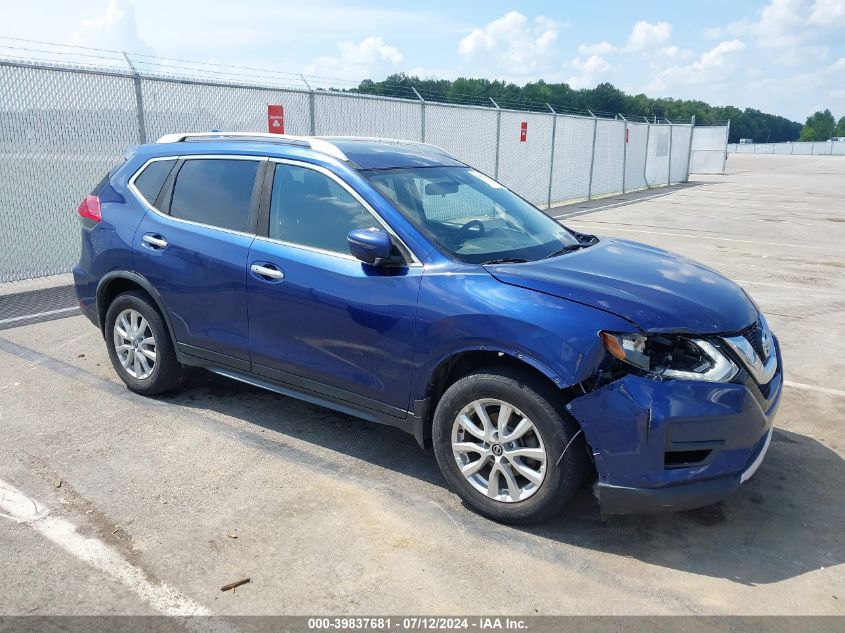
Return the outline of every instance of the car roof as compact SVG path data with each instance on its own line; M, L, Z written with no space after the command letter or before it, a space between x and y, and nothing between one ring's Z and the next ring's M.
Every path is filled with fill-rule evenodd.
M382 169L408 167L465 166L463 162L458 160L439 147L419 142L388 139L378 139L347 137L321 137L340 149L348 158L352 162L362 169Z
M440 147L429 144L408 140L341 136L292 136L286 135L230 132L216 133L185 133L169 134L161 137L157 143L145 146L151 153L162 154L165 147L178 145L179 152L190 153L200 150L205 153L215 150L224 150L220 153L246 150L248 153L283 158L304 158L310 155L323 161L330 157L348 163L351 167L361 169L384 169L410 167L466 166Z

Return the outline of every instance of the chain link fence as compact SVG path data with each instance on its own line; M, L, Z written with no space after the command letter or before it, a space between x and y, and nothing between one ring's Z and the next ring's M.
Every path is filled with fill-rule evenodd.
M817 156L832 155L845 156L845 142L839 141L821 141L819 142L792 142L770 143L736 143L727 145L727 152L741 154L767 154L790 155L813 155Z
M298 135L350 135L417 140L440 146L471 166L492 176L539 207L687 181L697 130L690 124L605 118L503 109L494 104L483 107L236 82L224 82L151 72L0 59L0 191L7 206L0 219L0 236L6 246L0 258L0 283L67 272L78 259L79 241L75 207L109 169L121 161L127 146L156 140L163 134L184 131L266 131L268 103L284 105L286 133Z
M693 132L690 167L690 173L711 174L724 172L726 157L726 150L729 126L696 126Z

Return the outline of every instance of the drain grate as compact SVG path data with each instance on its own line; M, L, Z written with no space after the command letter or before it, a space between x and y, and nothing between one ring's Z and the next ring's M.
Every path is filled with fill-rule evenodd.
M73 285L68 285L1 296L0 297L0 330L8 329L34 323L73 316L79 313L78 302Z

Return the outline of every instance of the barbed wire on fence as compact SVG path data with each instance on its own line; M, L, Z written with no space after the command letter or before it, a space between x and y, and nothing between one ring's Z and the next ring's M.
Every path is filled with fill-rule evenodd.
M62 44L10 36L0 36L0 59L11 61L69 65L75 68L108 71L140 72L163 77L198 79L293 89L345 92L431 101L492 108L489 96L461 93L442 94L417 86L412 87L401 83L379 83L379 90L387 88L391 94L385 95L366 91L361 81L313 74L306 74L266 67L163 57L154 55L72 44ZM637 120L648 118L642 113L618 113L529 100L514 100L495 98L503 109L545 112L551 109L560 114L568 114ZM680 119L665 120L674 124L688 123L688 119ZM658 120L650 115L652 124Z

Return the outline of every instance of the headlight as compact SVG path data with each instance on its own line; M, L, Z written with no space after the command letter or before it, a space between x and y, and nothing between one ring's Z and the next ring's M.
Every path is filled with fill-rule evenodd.
M738 367L716 347L707 340L673 335L658 335L624 334L601 331L599 335L609 353L620 360L631 365L667 378L723 382L731 380L738 371Z

